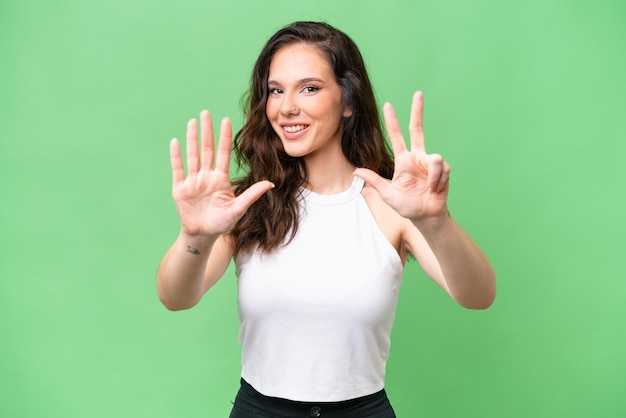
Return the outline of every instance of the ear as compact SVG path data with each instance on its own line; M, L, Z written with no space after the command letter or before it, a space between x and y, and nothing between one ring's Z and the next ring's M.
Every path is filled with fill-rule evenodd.
M351 109L347 107L346 107L343 112L343 117L346 118L351 117L353 113Z

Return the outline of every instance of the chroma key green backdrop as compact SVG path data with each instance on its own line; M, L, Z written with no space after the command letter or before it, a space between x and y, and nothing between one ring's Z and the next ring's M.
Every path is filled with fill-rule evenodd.
M356 1L322 0L305 2L181 0L175 2L138 0L24 0L0 2L0 416L10 418L227 417L237 387L240 368L235 279L232 268L193 310L171 313L160 305L153 285L158 262L177 234L179 223L170 195L169 139L184 136L186 121L208 107L217 119L230 115L236 128L241 126L240 98L247 87L253 62L269 35L293 20L324 20L347 32L363 50L380 103L393 102L406 128L412 91L425 91L426 149L443 154L453 168L450 211L488 254L497 271L499 295L491 310L477 312L459 308L412 263L406 270L388 364L387 390L399 417L462 418L617 418L626 416L626 322L625 191L626 3L619 1L530 0L525 2L396 0Z

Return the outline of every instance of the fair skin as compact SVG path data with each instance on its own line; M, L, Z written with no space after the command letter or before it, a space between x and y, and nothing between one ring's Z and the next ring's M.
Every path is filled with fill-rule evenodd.
M440 155L425 153L423 130L423 95L419 92L414 95L409 127L410 149L406 147L394 110L388 102L384 107L384 117L395 157L394 179L387 180L370 170L353 167L341 152L339 123L342 117L350 117L351 111L341 105L341 92L330 66L322 54L313 46L297 44L280 49L272 59L269 78L270 95L266 108L267 116L289 154L303 158L307 172L307 188L321 194L333 194L348 189L355 175L367 181L362 194L382 231L404 261L410 253L414 255L426 273L461 305L468 308L483 309L491 305L495 296L495 277L492 267L478 247L449 214L447 204L450 167ZM187 173L186 177L178 140L172 140L170 149L173 178L173 196L182 224L179 236L163 258L157 274L157 287L160 299L167 308L173 310L187 309L198 303L201 298L223 275L233 256L233 247L225 235L250 205L273 186L270 181L260 181L235 198L230 185L229 167L232 142L232 130L228 118L222 121L218 146L215 150L210 114L204 110L200 116L200 149L198 149L198 128L195 119L189 122L187 128Z
M293 157L303 157L308 175L308 188L322 194L331 194L341 192L351 185L354 168L347 160L341 149L341 133L339 127L342 118L351 116L351 111L343 106L341 98L341 91L331 68L318 48L303 43L282 48L274 56L271 63L268 84L270 91L266 109L268 119L280 138L286 152Z

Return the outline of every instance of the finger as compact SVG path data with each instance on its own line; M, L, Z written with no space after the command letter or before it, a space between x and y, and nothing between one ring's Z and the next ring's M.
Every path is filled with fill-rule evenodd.
M429 190L434 191L438 190L439 185L443 171L443 159L441 155L437 154L428 155L428 172L427 181L426 185Z
M220 135L218 147L217 152L216 165L216 169L228 173L229 171L231 150L232 148L232 129L230 121L228 118L224 118L221 123L220 128Z
M362 168L358 168L352 173L356 176L361 178L367 183L377 190L381 197L385 200L389 193L389 182L385 179L375 172L369 169Z
M265 193L276 186L269 181L266 180L255 183L247 189L240 195L236 198L233 207L234 212L239 216L243 215L246 210Z
M418 91L413 96L412 106L409 127L411 147L411 151L425 152L425 148L423 128L423 93Z
M170 143L170 159L172 171L173 185L176 185L184 180L184 168L181 156L180 147L178 140L174 138Z
M200 115L201 137L201 167L209 170L213 168L214 150L214 142L212 121L210 114L207 110L203 110Z
M197 122L194 118L188 121L186 139L187 137L186 145L187 165L188 175L190 175L197 172L199 163L198 151L197 130Z
M391 104L387 102L383 107L383 111L387 132L389 136L392 146L393 151L396 155L406 150L406 145L394 110Z
M443 171L437 189L438 192L444 191L446 188L449 182L451 169L449 164L444 161L443 167Z

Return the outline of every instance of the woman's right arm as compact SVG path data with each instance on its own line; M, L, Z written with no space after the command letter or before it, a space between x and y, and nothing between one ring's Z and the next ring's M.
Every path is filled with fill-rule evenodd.
M165 307L170 310L179 310L188 309L196 305L204 294L220 279L226 270L232 257L232 247L223 235L216 239L211 237L198 237L188 236L182 229L179 235L162 260L157 273L157 289L159 298Z
M232 128L228 119L224 119L221 124L219 145L215 154L212 124L209 112L203 111L200 116L201 126L201 150L198 149L197 123L195 119L189 121L187 127L187 173L186 177L179 144L176 139L171 140L170 149L173 181L172 194L182 224L179 236L162 259L157 275L157 288L159 297L165 307L171 310L187 309L196 305L206 291L221 278L227 268L233 253L232 245L226 234L254 201L274 186L267 180L257 182L236 198L232 190L229 175L230 158L232 143Z

